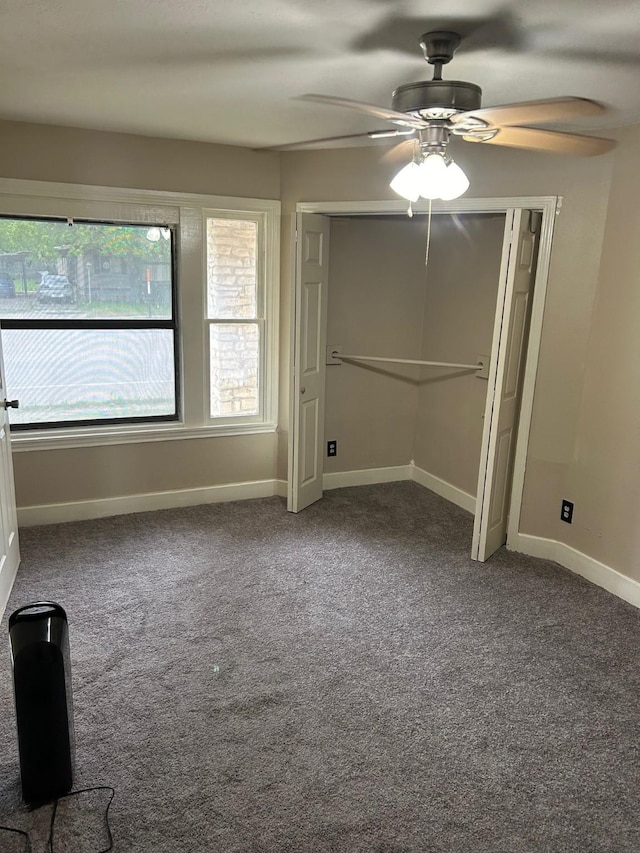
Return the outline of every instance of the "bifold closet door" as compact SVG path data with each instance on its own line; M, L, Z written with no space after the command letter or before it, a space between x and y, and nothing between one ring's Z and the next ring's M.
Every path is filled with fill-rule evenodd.
M522 382L536 264L536 236L531 229L531 211L512 208L507 215L488 386L478 484L478 491L472 545L472 559L484 561L506 542L508 517Z
M296 277L294 289L294 338L293 343L294 365L291 385L289 474L287 509L296 513L321 498L323 493L323 463L326 339L330 219L316 214L298 214L296 221Z

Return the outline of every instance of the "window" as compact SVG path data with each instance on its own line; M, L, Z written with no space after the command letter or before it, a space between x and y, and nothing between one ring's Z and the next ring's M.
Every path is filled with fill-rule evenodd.
M21 402L11 417L12 428L19 429L77 425L170 421L178 418L177 339L171 229L134 225L2 217L0 221L0 272L12 286L0 297L6 382L10 394Z
M208 328L209 374L209 418L260 418L262 408L260 375L264 335L264 272L261 221L255 218L242 218L217 212L214 216L206 216L207 288L207 303L206 320Z
M277 402L277 338L280 204L275 201L86 187L0 179L0 315L8 394L20 400L20 408L11 412L14 450L189 438L275 430Z

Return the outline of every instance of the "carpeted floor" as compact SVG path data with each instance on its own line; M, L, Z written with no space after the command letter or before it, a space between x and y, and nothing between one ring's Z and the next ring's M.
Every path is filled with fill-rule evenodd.
M640 622L637 610L556 565L501 550L484 566L469 560L472 517L414 483L330 490L322 501L294 517L277 498L205 506L23 530L21 535L23 562L1 629L8 650L7 616L14 608L39 598L59 601L68 611L72 654L76 735L76 787L111 785L117 790L110 814L116 851L250 853L623 853L640 851ZM28 813L21 804L9 651L0 657L0 824L31 829L34 853L44 853L50 807ZM107 797L99 792L65 803L56 819L57 852L89 853L106 847L102 819ZM0 833L1 853L23 850L19 837Z

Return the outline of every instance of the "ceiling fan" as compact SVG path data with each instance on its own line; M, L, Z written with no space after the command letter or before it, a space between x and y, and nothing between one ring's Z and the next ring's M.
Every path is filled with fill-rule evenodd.
M442 69L452 58L461 41L460 34L449 31L437 31L424 34L420 42L426 61L434 67L433 79L402 85L393 91L391 109L344 98L315 94L301 95L303 100L345 107L390 123L392 128L283 146L278 146L279 150L291 150L325 142L362 138L404 138L384 157L401 160L405 158L411 161L392 183L392 188L413 202L421 195L427 198L455 198L467 189L468 181L448 155L447 148L451 135L460 136L464 141L584 156L604 154L617 145L614 140L537 128L530 125L554 123L601 115L608 108L597 102L579 97L564 97L482 108L482 89L474 83L442 79ZM435 187L437 175L445 176L444 168L451 166L449 178L455 173L458 180L455 187L445 188L444 193L460 189L455 195L429 195L416 189L421 177L426 180L428 171ZM394 185L396 179L409 193Z

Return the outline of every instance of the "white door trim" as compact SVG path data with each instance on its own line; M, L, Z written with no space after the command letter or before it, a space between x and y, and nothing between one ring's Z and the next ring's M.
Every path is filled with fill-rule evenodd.
M432 213L505 212L510 208L526 208L544 211L555 214L561 197L555 196L529 196L523 197L474 198L458 199L450 202L432 201ZM298 202L295 210L300 213L315 213L333 215L366 214L370 215L407 214L407 201L384 201ZM411 205L414 212L423 214L428 212L428 202L422 200Z
M288 388L289 392L288 409L289 422L288 426L287 465L287 509L290 513L293 507L294 493L294 437L292 433L294 426L295 411L294 400L296 394L295 369L295 358L297 337L299 333L296 317L296 294L298 279L297 250L297 223L298 215L293 213L290 220L290 254L291 288L289 320L290 324L289 331L290 335L289 344L289 379Z
M540 211L542 218L537 271L534 287L529 336L526 356L514 466L507 535L507 548L520 551L518 538L522 505L525 472L531 425L535 384L538 366L543 317L547 290L554 228L562 197L554 196L527 196L521 197L478 198L457 199L451 202L432 202L432 213L505 212L512 207ZM312 213L332 215L365 214L371 215L406 214L408 204L404 201L348 201L298 202L295 209L299 213ZM428 202L422 201L412 205L416 213L428 212Z
M1 620L20 562L20 551L12 452L11 444L9 411L6 398L7 394L2 349L0 338L0 618Z

